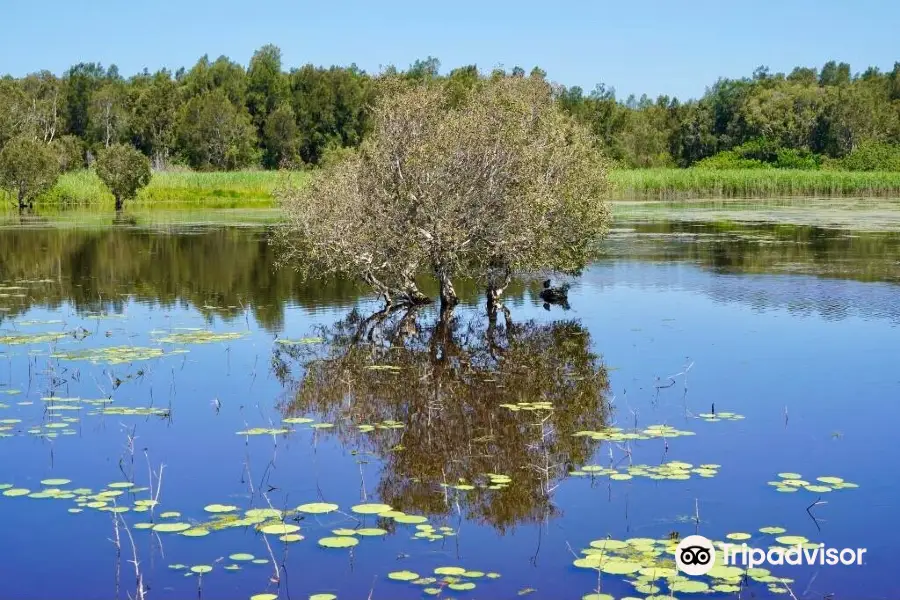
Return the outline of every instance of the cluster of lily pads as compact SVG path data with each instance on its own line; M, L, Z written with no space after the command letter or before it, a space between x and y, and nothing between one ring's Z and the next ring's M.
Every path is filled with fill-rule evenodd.
M766 482L767 484L776 488L776 491L784 493L792 493L801 490L817 493L828 493L837 490L859 488L858 484L845 481L843 478L832 476L824 476L818 477L812 482L802 479L801 474L790 472L778 473L779 480Z
M160 343L175 344L203 344L228 341L238 339L245 336L246 332L216 332L195 328L182 328L186 330L175 333L168 333L160 336L158 330L150 333L156 336L156 341Z
M452 484L443 482L439 484L441 487L463 491L471 491L477 488L482 488L492 490L498 490L505 489L513 481L509 475L490 473L484 473L483 479L475 481L469 481L464 478L460 478L457 482Z
M80 417L67 415L106 416L153 416L166 417L169 413L169 408L149 407L115 406L110 398L98 399L86 399L75 397L42 397L43 411L41 423L25 424L19 416L0 419L0 438L27 434L50 439L63 435L77 435L76 424L82 421ZM35 403L30 400L24 400L16 403L20 406L29 406ZM10 395L18 394L19 390L8 390L0 392ZM8 404L0 403L0 409L10 408Z
M417 572L406 570L390 572L387 576L389 580L408 583L420 587L423 594L435 596L442 594L445 588L450 590L459 592L472 590L476 588L478 580L493 580L501 577L499 573L470 570L457 566L447 566L434 569L433 576L422 576Z
M706 478L711 478L717 476L720 465L716 464L702 464L696 467L692 464L679 461L673 461L659 465L648 465L642 464L632 465L622 468L609 468L596 465L586 465L577 470L570 472L569 475L578 476L607 477L612 480L617 481L629 480L635 477L644 477L654 480L688 480L694 475Z
M545 402L521 402L514 404L505 403L498 405L514 412L523 411L550 411L554 409L552 402Z
M158 358L172 354L180 354L186 352L185 350L176 350L166 353L162 349L153 347L127 346L107 346L69 350L60 350L51 354L52 358L69 361L86 361L95 364L121 364Z
M247 436L274 435L284 435L293 433L295 429L283 427L254 427L235 432L239 435ZM368 433L380 430L402 429L406 425L394 420L386 420L379 423L371 424L357 424L356 427L360 433ZM289 417L282 420L282 424L297 425L309 425L309 429L316 430L332 429L335 425L331 423L316 423L313 419L306 417Z
M743 532L734 532L725 536L726 540L713 542L716 547L717 556L713 567L702 579L686 577L678 572L675 561L678 538L655 539L651 538L631 538L626 540L604 539L592 541L573 562L574 566L585 569L597 570L607 575L622 576L638 593L656 598L671 598L674 594L707 593L713 592L728 593L739 592L754 582L767 585L770 593L780 594L787 593L786 585L792 583L791 579L774 576L767 568L746 568L725 564L724 545L742 543L753 538L751 534ZM818 546L802 536L784 535L784 528L771 526L759 529L762 538L760 543L783 549L799 545L812 548ZM597 592L584 596L584 600L609 600L612 596Z
M743 420L745 416L731 412L718 412L714 413L702 413L695 416L708 422L733 421Z
M670 438L695 435L695 432L682 430L666 425L658 424L649 426L643 429L624 430L618 427L610 427L595 431L586 430L577 432L571 435L575 437L589 437L594 440L601 441L611 441L615 442Z

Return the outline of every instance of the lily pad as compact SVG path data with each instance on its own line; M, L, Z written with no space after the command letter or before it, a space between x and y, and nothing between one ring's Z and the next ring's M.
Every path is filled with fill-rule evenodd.
M347 548L355 546L359 543L358 539L348 536L336 536L334 537L326 537L319 540L318 544L323 547L330 548Z
M273 524L264 526L259 528L262 533L272 535L284 535L293 533L300 530L299 526L281 523L277 524Z
M337 504L318 502L320 503L311 503L300 505L295 509L299 512L311 514L323 514L332 512L340 508Z
M354 505L351 509L351 511L358 514L378 514L393 510L391 506L384 504L371 503L367 504Z
M411 581L419 579L419 575L414 572L405 570L403 571L397 571L388 573L388 578L393 580L402 581Z

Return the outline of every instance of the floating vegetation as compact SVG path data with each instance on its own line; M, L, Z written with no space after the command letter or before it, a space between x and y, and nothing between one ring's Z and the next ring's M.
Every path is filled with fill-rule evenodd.
M775 587L793 580L775 577L766 569L745 569L725 564L723 548L726 543L733 544L751 538L750 534L737 532L726 535L726 541L714 541L717 554L715 564L703 578L707 580L690 579L679 573L674 558L678 543L678 538L655 539L651 538L603 539L592 541L588 548L581 550L582 555L573 561L574 566L584 569L596 570L609 575L620 576L634 588L635 592L655 598L668 598L678 594L703 593L713 591L728 593L740 590L742 583L747 579ZM785 546L809 542L801 536L786 536L775 540ZM664 587L668 587L668 593L663 592Z
M25 345L45 343L50 343L58 341L71 335L65 332L54 332L52 333L18 334L0 335L0 344L11 345Z
M230 505L216 504L211 504L204 507L205 512L216 513L225 513L232 512L238 510L237 506Z
M249 561L254 560L254 555L246 553L236 553L228 556L229 559L236 562Z
M231 332L217 333L206 330L192 330L185 332L168 334L162 337L159 337L155 340L162 343L177 344L201 344L228 341L238 339L246 335L244 332Z
M57 352L52 353L50 357L70 361L86 361L96 364L120 364L153 359L161 357L165 355L162 349L149 347L127 346L114 346L112 347L103 347Z
M284 535L293 533L300 530L299 526L281 523L275 524L265 525L258 528L262 533L272 535Z
M305 337L303 338L295 339L281 338L277 339L276 343L283 345L304 345L324 343L324 339L319 337Z
M398 581L411 581L419 579L419 574L411 571L403 570L405 571L397 571L388 573L387 578Z
M361 504L351 507L351 511L358 514L363 514L363 515L384 513L392 510L391 506L384 504L370 503L368 504Z
M290 433L292 430L285 428L253 428L236 432L239 435L249 436L270 435L282 435Z
M780 480L767 482L768 485L775 487L777 492L788 493L795 492L802 489L814 493L828 493L838 490L859 488L858 484L848 482L839 477L829 476L817 477L815 481L811 482L803 479L799 473L787 472L777 474Z
M714 413L702 413L695 416L708 422L729 421L736 421L746 418L742 415L730 412L718 412Z
M338 505L329 503L323 503L311 503L298 506L296 509L299 512L311 514L323 514L335 511L340 507Z
M656 466L640 464L619 468L608 468L596 465L586 465L577 470L569 473L570 475L579 476L606 477L614 481L624 481L639 477L643 477L653 480L690 480L694 475L705 478L711 478L717 476L720 465L716 464L703 464L696 467L692 464L678 461L673 461Z
M554 409L552 402L521 402L514 404L500 404L499 406L515 412L522 411L549 411Z
M349 548L358 545L359 540L354 537L348 536L335 536L333 537L326 537L319 540L318 544L323 547L328 548Z
M625 430L618 427L610 427L595 431L587 430L579 431L573 434L574 437L587 437L599 441L632 441L685 436L690 436L695 435L695 432L682 430L666 425L651 425L644 429Z

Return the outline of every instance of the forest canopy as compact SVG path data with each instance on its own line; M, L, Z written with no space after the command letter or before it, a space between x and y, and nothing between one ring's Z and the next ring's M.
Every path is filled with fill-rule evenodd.
M277 46L267 45L255 52L246 66L225 56L213 60L204 55L190 69L147 71L125 78L116 67L81 62L59 75L44 70L21 78L0 77L0 147L19 136L54 145L63 170L82 168L87 158L114 144L129 144L148 156L156 169L179 166L208 171L313 166L358 146L370 131L370 111L379 89L377 80L387 75L411 80L444 82L450 94L461 98L480 78L501 75L525 77L525 69L482 71L474 64L442 72L440 62L432 57L414 62L403 72L390 65L377 74L368 74L355 65L323 67L311 65L288 69ZM873 67L854 73L849 64L830 61L820 68L799 66L788 73L773 73L761 66L746 78L715 80L700 99L680 100L670 96L617 98L614 88L599 83L593 91L553 84L555 100L572 116L591 130L604 154L622 167L778 168L876 170L900 170L900 61L887 73ZM536 66L528 76L546 78L546 74Z

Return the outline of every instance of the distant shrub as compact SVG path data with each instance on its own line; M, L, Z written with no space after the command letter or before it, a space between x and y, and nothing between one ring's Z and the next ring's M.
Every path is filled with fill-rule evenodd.
M749 158L743 158L738 153L733 150L721 152L713 156L700 160L692 166L702 169L719 170L750 169L764 169L771 168L770 165L760 160Z
M845 170L854 171L900 171L900 146L874 142L865 142L852 151L848 156L834 161L832 166Z
M774 164L775 168L788 169L813 170L819 169L821 165L821 157L805 149L798 150L785 148L777 150L776 160Z

